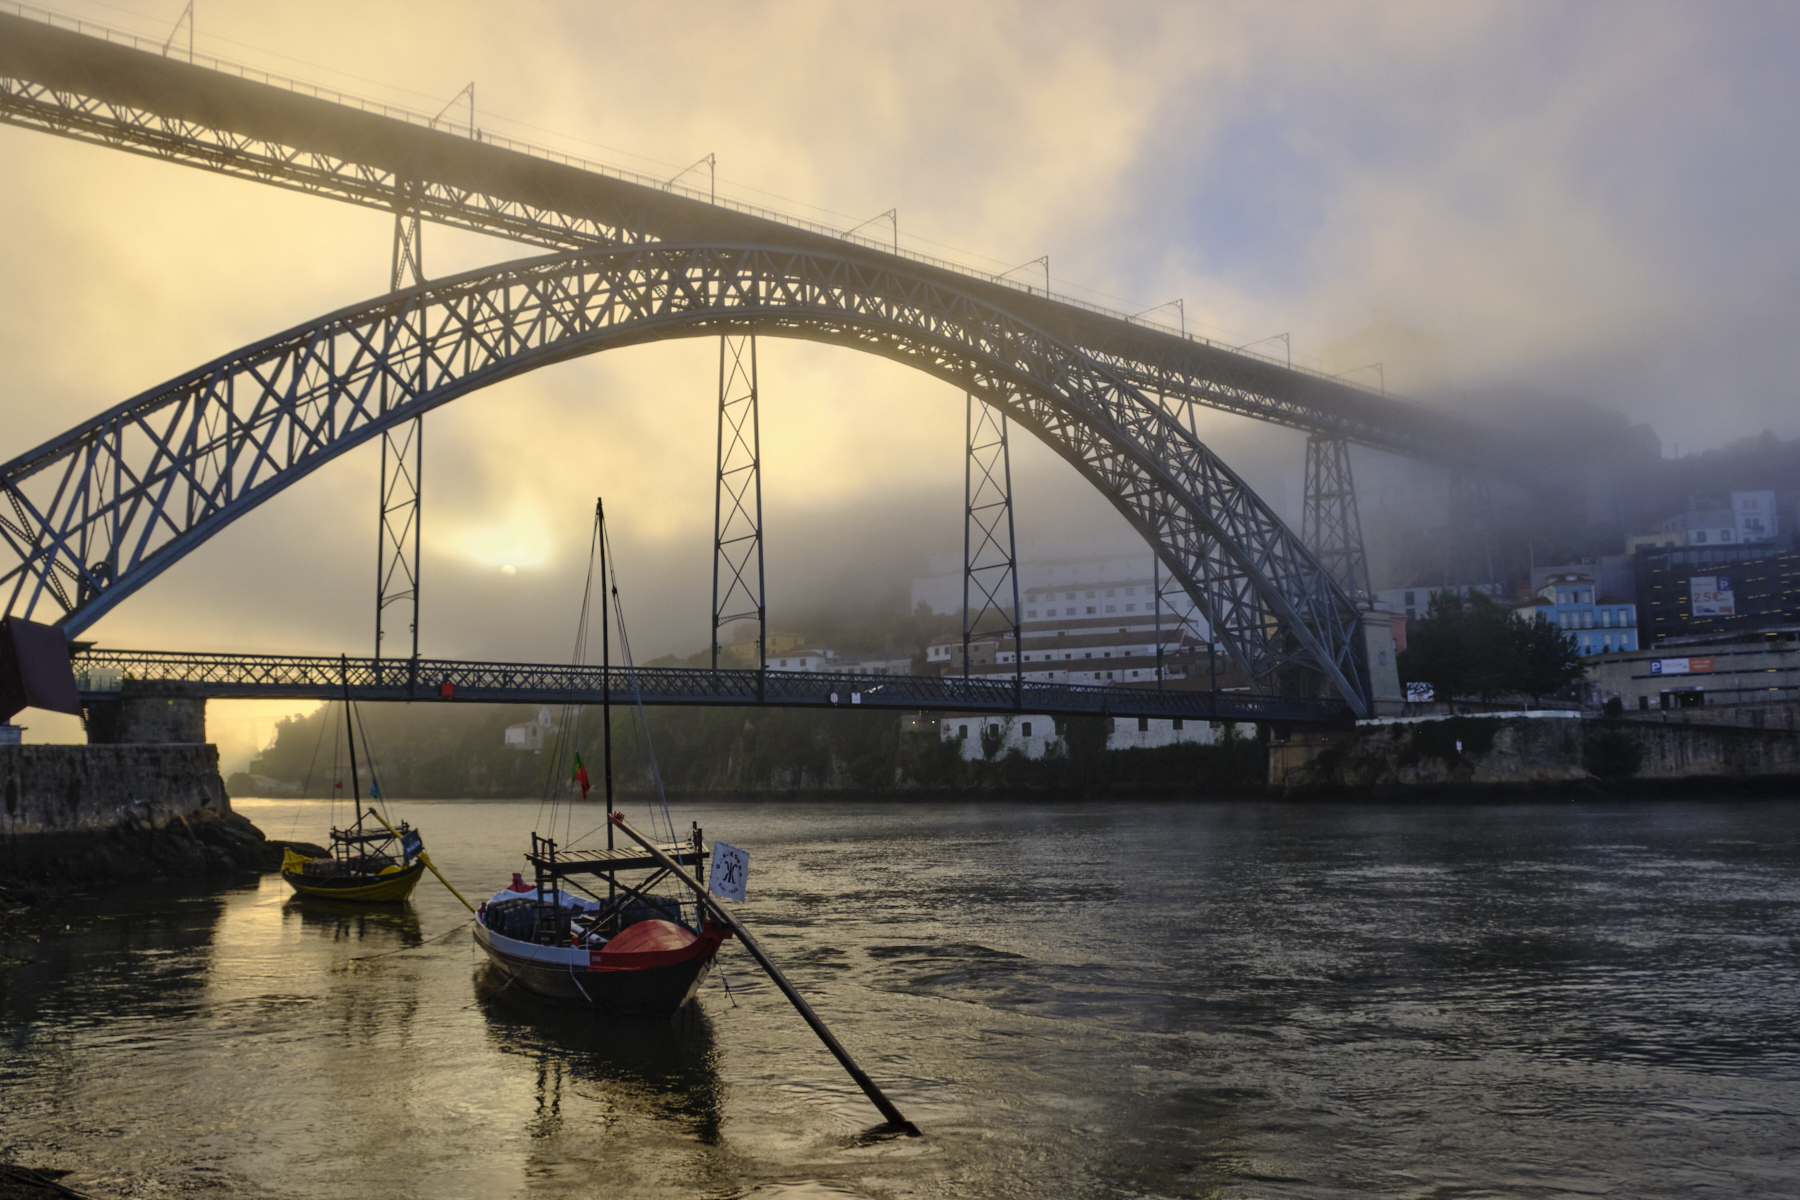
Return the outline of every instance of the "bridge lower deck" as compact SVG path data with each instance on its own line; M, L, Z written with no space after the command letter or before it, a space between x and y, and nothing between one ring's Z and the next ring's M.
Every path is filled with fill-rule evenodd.
M123 681L168 681L193 685L204 698L340 700L346 693L361 702L599 704L609 694L613 703L655 706L757 706L1080 716L1086 715L1346 725L1353 715L1342 701L1145 685L1085 686L1014 680L1010 677L926 677L666 667L608 667L477 662L89 649L76 653L72 659L83 703L96 704L117 695Z

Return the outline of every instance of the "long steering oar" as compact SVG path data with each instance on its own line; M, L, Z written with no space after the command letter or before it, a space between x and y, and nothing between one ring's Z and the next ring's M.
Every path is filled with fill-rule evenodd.
M437 868L421 845L416 857L462 902L471 913L476 912L476 908ZM403 840L399 832L375 809L371 808L368 812L383 824L397 840Z
M695 893L704 907L737 936L824 1044L873 1103L889 1123L911 1136L921 1136L920 1130L901 1113L867 1074L855 1062L810 1006L766 955L754 938L740 923L713 900L705 887L660 848L647 839L615 812L609 819Z

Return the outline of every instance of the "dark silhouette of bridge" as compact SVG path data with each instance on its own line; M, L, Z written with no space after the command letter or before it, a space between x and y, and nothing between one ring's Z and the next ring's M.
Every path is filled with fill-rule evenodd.
M1155 684L1124 687L1066 685L991 677L934 677L699 668L567 666L438 660L116 651L89 648L74 656L80 695L91 705L119 696L124 679L181 681L190 694L222 699L293 699L389 701L598 705L608 695L614 704L689 707L765 705L825 709L1110 716L1242 722L1335 723L1348 719L1347 708L1337 700L1157 688Z
M1476 463L1492 439L1437 413L1258 355L872 241L491 136L222 64L184 61L125 37L0 14L0 121L392 212L396 221L393 291L233 352L133 398L0 466L0 542L16 559L0 576L8 614L55 621L72 638L236 518L341 454L372 440L383 446L382 547L372 699L393 675L429 676L417 650L419 421L426 412L490 384L585 353L681 336L722 338L714 632L748 614L765 621L754 337L787 336L843 345L906 363L966 391L971 409L999 414L999 470L984 467L986 481L1004 478L1005 541L998 580L984 577L965 613L965 637L986 619L1018 629L1006 428L1020 425L1057 451L1143 535L1172 582L1194 600L1227 658L1258 690L1226 705L1273 719L1317 720L1369 714L1393 690L1384 631L1371 642L1362 602L1369 592L1347 456L1350 443L1451 463ZM1309 432L1307 538L1295 534L1195 433L1194 406L1216 408ZM554 253L437 281L422 276L422 221L496 234ZM817 703L816 693L762 682L752 695L735 672L715 670L643 688L647 703ZM984 708L986 680L887 681L847 692L868 705L911 688L905 707ZM1111 711L1078 688L1046 689L1004 680L1008 707L1061 712ZM382 658L384 609L412 601L412 655ZM506 698L541 699L579 687L541 674ZM199 655L173 655L159 665L213 689ZM966 496L965 516L992 548L999 526ZM523 667L457 663L474 678Z

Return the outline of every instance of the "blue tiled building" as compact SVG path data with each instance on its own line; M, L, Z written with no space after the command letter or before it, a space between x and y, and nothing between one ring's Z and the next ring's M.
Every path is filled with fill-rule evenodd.
M1517 610L1521 619L1530 620L1540 615L1563 631L1583 656L1616 651L1632 651L1640 648L1635 604L1611 594L1596 596L1597 586L1593 575L1577 572L1563 572L1548 577L1535 600Z

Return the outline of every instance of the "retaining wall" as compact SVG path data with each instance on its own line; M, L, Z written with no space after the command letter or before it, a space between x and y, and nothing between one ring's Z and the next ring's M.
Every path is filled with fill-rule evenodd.
M1800 734L1785 730L1611 719L1458 717L1446 720L1361 726L1351 733L1297 734L1269 748L1270 785L1287 790L1456 787L1470 785L1535 788L1598 782L1709 780L1742 782L1791 780L1800 791Z

